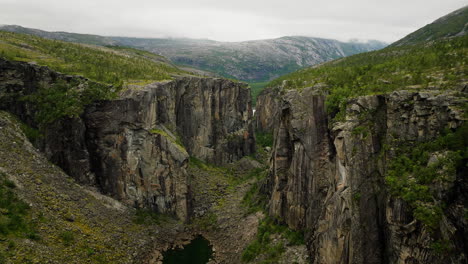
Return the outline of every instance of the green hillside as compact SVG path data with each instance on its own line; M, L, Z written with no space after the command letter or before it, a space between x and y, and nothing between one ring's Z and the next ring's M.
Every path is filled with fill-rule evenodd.
M427 25L416 31L410 34L404 38L392 44L394 46L413 44L420 42L440 39L441 38L464 35L468 33L468 6L466 6L438 19L432 23Z
M327 101L328 110L336 113L347 98L363 95L385 93L406 88L411 89L442 88L453 87L468 78L468 36L459 37L412 45L396 47L388 47L382 50L356 55L327 63L317 67L303 69L279 78L269 83L267 87L276 87L282 85L287 89L299 89L320 84L328 88L322 90L324 94L328 94Z
M0 26L0 30L11 32L28 34L51 39L104 46L125 46L147 51L165 56L178 66L194 68L204 71L203 75L216 75L248 82L266 82L285 74L290 73L304 67L359 53L380 49L388 45L379 41L369 41L365 43L355 42L343 42L335 40L300 36L291 36L272 39L235 42L222 42L204 39L174 38L144 38L122 37L109 37L94 35L63 32L51 32L13 25Z
M33 62L43 66L47 66L57 71L67 74L81 75L88 78L102 83L118 85L125 83L137 83L170 79L172 75L185 73L169 63L165 58L152 53L124 47L100 47L47 39L30 35L0 31L0 57L11 60Z

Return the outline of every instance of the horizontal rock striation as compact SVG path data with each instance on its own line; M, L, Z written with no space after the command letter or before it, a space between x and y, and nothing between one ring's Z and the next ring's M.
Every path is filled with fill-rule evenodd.
M260 104L257 111L271 112L277 102L281 102L275 132L275 138L268 181L265 187L269 196L269 214L282 220L291 227L305 232L312 263L465 263L467 259L466 253L467 221L462 212L466 210L468 185L463 172L459 172L452 184L448 184L441 188L440 195L446 205L443 218L435 233L450 244L451 252L443 254L433 250L432 232L413 217L412 210L406 202L391 195L385 181L385 175L389 161L395 156L395 147L435 139L444 128L456 129L464 122L462 106L467 103L466 95L451 91L429 91L425 92L399 91L384 95L363 96L348 101L345 120L333 123L324 108L325 97L312 88L286 91L281 98L259 98L258 102L267 102L271 105ZM270 92L261 96L271 96Z

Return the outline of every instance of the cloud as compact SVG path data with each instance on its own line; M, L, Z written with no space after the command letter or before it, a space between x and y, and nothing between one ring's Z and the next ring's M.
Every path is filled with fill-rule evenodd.
M0 0L0 24L14 24L47 30L112 35L142 37L177 37L206 38L225 41L237 41L255 39L273 38L288 35L302 35L347 40L352 38L367 39L377 39L391 42L403 37L420 27L466 4L464 0L396 0L392 1L372 0L287 0L239 0L235 1L215 0L135 0L131 1L111 0L83 0L79 1L53 0Z

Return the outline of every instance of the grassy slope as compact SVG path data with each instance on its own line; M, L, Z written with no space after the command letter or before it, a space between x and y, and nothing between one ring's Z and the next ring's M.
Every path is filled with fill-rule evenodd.
M35 62L40 65L48 66L52 69L63 73L81 75L96 81L108 84L117 84L147 81L156 81L160 80L171 79L171 75L186 73L173 66L166 62L163 57L151 53L129 48L115 47L109 48L78 44L55 40L51 40L29 35L0 31L0 57L12 60Z
M141 259L157 244L166 243L166 237L170 237L165 230L173 230L179 223L166 222L162 228L154 223L140 224L133 210L121 205L117 201L94 192L75 183L73 179L66 175L57 167L51 164L36 149L32 147L20 130L20 124L10 114L0 111L0 122L2 126L0 133L0 179L4 182L0 182L0 221L6 224L0 233L0 263L134 263L143 263ZM8 224L9 218L16 219L16 223ZM12 198L4 199L9 194Z
M468 31L467 25L468 17L468 5L447 15L437 20L410 34L404 38L392 44L392 46L396 46L412 44L425 41L438 39L446 37L455 36L461 32L467 33Z
M256 83L249 83L249 84L251 88L252 99L252 103L255 107L256 101L256 99L260 93L265 87L268 83L269 82L258 82Z
M226 77L245 81L258 82L268 81L279 76L298 70L303 65L311 65L320 62L327 61L341 57L339 50L343 51L346 56L370 50L379 49L387 45L377 41L366 43L341 42L333 40L295 36L267 40L251 41L236 43L219 42L201 39L154 39L119 37L106 37L94 35L60 32L50 32L16 26L4 26L2 30L29 34L51 39L105 46L112 45L120 45L138 48L165 55L182 67L194 67ZM298 52L302 56L303 64L298 64L292 53ZM313 56L306 53L308 52L317 53Z
M356 55L324 64L318 67L308 68L286 75L271 82L267 87L273 87L285 84L285 89L299 89L325 83L328 87L323 92L329 95L327 99L327 105L331 111L337 111L347 98L356 96L391 92L398 89L409 88L422 89L434 86L440 88L452 87L462 80L468 79L468 36L439 40L433 42L397 47L389 47L382 50Z

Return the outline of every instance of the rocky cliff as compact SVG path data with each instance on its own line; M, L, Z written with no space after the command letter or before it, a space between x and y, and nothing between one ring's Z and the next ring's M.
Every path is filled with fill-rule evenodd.
M172 243L183 228L181 222L176 220L158 224L151 222L139 223L145 220L136 218L134 209L97 192L95 188L78 184L75 180L66 174L58 167L50 163L47 158L30 143L23 133L17 117L0 110L0 183L2 210L2 228L0 248L0 262L13 264L34 263L156 263L146 259L153 253L163 249ZM21 200L25 209L23 215L8 206L12 199L3 199L7 195ZM22 229L14 229L14 225L24 226ZM9 191L5 189L5 182L9 183Z
M257 99L257 103L258 107L256 108L255 117L255 129L260 132L264 132L270 133L274 130L277 125L279 114L281 107L281 92L282 88L279 87L275 88L269 88L262 90Z
M279 101L278 118L264 117L257 121L257 128L275 127L275 140L270 165L270 173L266 188L269 195L269 214L285 222L291 227L305 232L310 255L313 263L465 263L467 259L467 227L466 213L467 199L466 170L453 171L447 179L430 187L445 204L440 221L431 229L414 217L413 209L408 202L392 192L385 180L391 161L397 157L397 149L436 139L443 129L457 129L464 121L462 106L467 103L466 94L452 91L399 91L384 95L362 96L347 102L346 117L337 123L325 112L325 98L313 88L305 88L301 90L287 90L281 98L262 98L273 94L265 92L258 98L257 113L271 113ZM445 250L440 250L440 241L444 241ZM432 159L441 153L430 153Z
M96 186L104 193L135 206L151 208L158 212L173 214L185 220L190 212L190 187L188 175L186 171L189 155L217 164L229 163L254 152L254 136L250 120L252 113L251 106L250 91L245 84L225 80L193 77L178 77L174 80L123 90L115 99L99 100L85 106L81 112L71 117L64 116L47 123L37 123L37 105L26 99L40 90L50 90L53 85L60 82L69 83L75 91L85 90L94 84L82 77L64 75L52 71L47 68L25 63L0 60L0 108L12 112L31 127L38 127L43 134L38 145L48 158L81 183Z

